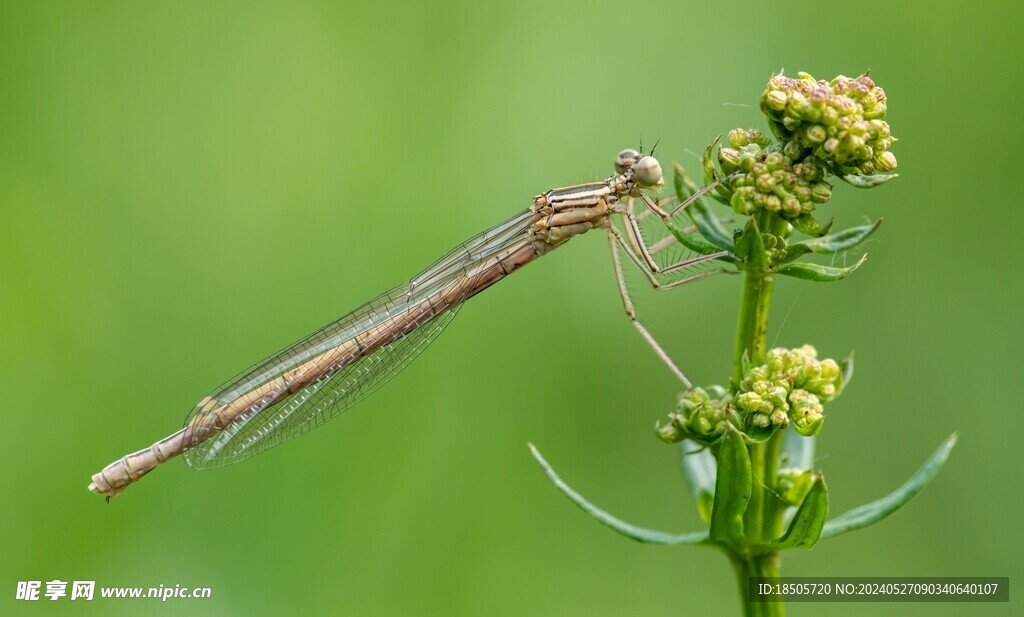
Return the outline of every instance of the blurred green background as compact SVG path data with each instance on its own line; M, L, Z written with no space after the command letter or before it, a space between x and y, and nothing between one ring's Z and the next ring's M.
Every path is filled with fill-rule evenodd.
M867 68L888 93L901 179L869 193L842 186L827 208L839 225L885 216L865 267L841 284L819 285L786 279L778 287L769 339L781 345L814 342L825 356L857 352L857 379L829 412L818 455L837 513L894 489L954 429L963 435L946 469L907 509L875 528L821 543L813 552L787 553L783 572L793 575L1001 575L1021 584L1020 411L1013 395L1020 339L1019 209L1000 185L1024 163L1021 151L1020 8L1005 2L998 12L982 3L763 4L538 2L436 4L216 2L3 3L0 32L0 366L5 424L0 439L5 499L0 512L0 614L134 614L633 615L739 614L731 570L722 555L703 549L645 546L622 539L580 513L547 482L525 447L532 440L566 479L597 503L637 524L682 532L700 526L671 449L653 438L652 425L672 408L679 385L638 338L621 311L602 235L582 237L475 299L420 361L342 420L242 465L202 474L175 460L109 504L86 491L89 476L111 461L175 430L198 398L235 372L405 279L463 239L519 210L546 188L604 178L618 149L660 139L659 156L695 168L698 154L715 134L739 126L765 126L755 104L772 71L855 75ZM638 308L649 327L698 383L721 381L728 372L740 279L712 280L665 295L643 290L634 276ZM212 600L13 601L17 580L96 580L98 585L213 587ZM1020 615L1019 591L1012 605L827 605L829 614ZM791 615L817 615L823 606L792 605Z

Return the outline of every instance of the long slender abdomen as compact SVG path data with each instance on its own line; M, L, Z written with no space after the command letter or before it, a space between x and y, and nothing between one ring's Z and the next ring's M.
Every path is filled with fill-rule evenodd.
M146 448L123 457L93 476L89 490L113 497L161 464L207 440L248 414L256 414L277 402L285 400L317 380L325 378L418 328L436 315L453 308L552 249L551 245L529 237L481 264L412 307L378 322L371 328L281 373L226 403L207 396L200 404L200 410L186 427ZM255 370L216 393L229 392L254 379Z

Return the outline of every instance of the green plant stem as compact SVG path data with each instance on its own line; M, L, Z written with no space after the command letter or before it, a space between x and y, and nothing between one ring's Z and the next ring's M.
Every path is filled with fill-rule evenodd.
M755 366L765 362L768 315L774 280L771 273L748 272L745 277L740 309L734 364L734 377L737 384L743 378L745 359ZM748 447L753 477L751 496L744 517L744 521L747 538L752 543L759 543L764 539L763 533L767 528L765 524L766 489L774 491L778 446L776 434L767 444L753 444ZM774 451L775 457L768 457L768 450ZM774 497L774 492L769 494Z
M760 544L780 536L783 511L776 496L777 486L777 464L782 435L777 432L767 442L748 445L752 474L751 496L744 514L744 529L748 544ZM737 384L742 380L746 365L757 365L765 363L768 318L774 279L772 272L756 272L751 269L746 272L739 313L734 363L734 378ZM783 602L749 602L747 596L747 578L753 576L778 577L780 570L780 558L777 552L752 555L731 555L740 591L740 598L747 616L780 616L784 614ZM768 217L758 221L760 229L775 231L778 223Z
M765 452L763 472L764 497L762 527L762 536L767 540L778 538L782 533L782 519L786 506L777 495L778 485L778 464L782 439L782 433L778 430L765 445Z
M764 363L766 351L766 335L769 309L774 280L774 275L770 273L765 274L748 272L745 277L745 281L741 301L734 362L734 378L737 383L743 379L743 361L745 355L752 365Z
M785 617L785 606L781 600L755 602L748 600L748 578L753 577L778 577L780 570L780 559L778 553L765 554L745 557L732 553L730 557L736 576L741 601L745 617Z

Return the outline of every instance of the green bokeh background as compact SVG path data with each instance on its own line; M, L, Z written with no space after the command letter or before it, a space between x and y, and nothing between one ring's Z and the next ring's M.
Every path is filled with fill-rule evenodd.
M659 155L695 168L699 151L718 131L763 123L755 105L767 76L781 68L827 76L869 69L888 94L902 178L870 193L839 186L828 209L839 225L886 217L865 266L844 283L823 286L787 279L778 286L769 338L781 345L815 344L829 357L857 350L857 379L830 410L818 453L838 513L895 488L954 429L963 432L946 470L906 509L877 527L785 556L786 575L990 575L1022 579L1019 474L1020 211L1013 192L1022 157L1020 9L1009 3L826 3L741 7L699 2L453 4L266 2L3 3L0 15L0 372L3 395L0 614L631 615L738 614L728 562L712 550L636 545L589 520L551 487L528 454L526 441L536 443L564 477L597 503L635 523L673 531L699 526L672 449L653 439L651 426L671 408L679 386L623 318L602 235L585 236L476 298L421 360L343 419L243 465L201 474L176 460L108 504L85 490L90 475L118 456L174 431L197 399L235 372L412 275L451 246L520 209L543 189L605 177L619 148L661 140ZM642 289L634 276L638 307L648 326L698 383L721 381L728 372L740 280L726 277L661 295ZM96 580L98 585L213 587L210 600L13 601L17 580ZM828 605L829 614L1020 615L1019 591L1010 605ZM822 605L792 605L791 615L818 615Z

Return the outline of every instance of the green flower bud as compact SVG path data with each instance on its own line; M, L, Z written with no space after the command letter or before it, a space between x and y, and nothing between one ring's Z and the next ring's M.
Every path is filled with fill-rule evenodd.
M743 187L732 194L730 201L730 205L737 214L744 215L748 215L753 214L756 210L752 200L753 191L753 187Z
M812 431L820 427L823 420L823 407L816 395L801 389L794 389L789 396L791 407L790 416L797 431L804 435L813 434Z
M731 174L739 168L741 154L738 150L730 148L719 148L718 155L719 163L726 174Z
M798 217L802 212L802 208L800 200L795 197L791 197L782 202L782 213L785 218L792 219Z
M669 422L656 428L656 434L660 439L669 443L676 443L685 437L704 443L712 443L723 434L731 417L739 421L735 413L729 407L731 400L724 389L718 386L710 386L707 390L700 388L694 388L681 395L675 412L669 414Z
M765 353L765 364L751 367L741 381L735 399L736 408L745 414L749 426L766 427L765 418L775 427L784 428L793 424L800 434L811 435L820 430L823 420L823 402L835 398L841 377L841 367L832 359L818 360L816 350L811 344L792 349L774 348ZM765 242L766 247L771 243Z
M663 441L671 444L678 443L684 439L684 435L674 421L671 421L660 427L656 427L656 435Z
M826 182L819 182L812 187L811 192L811 200L816 203L825 203L831 198L831 185Z
M813 474L808 470L803 470L791 468L784 468L777 471L777 483L779 496L790 506L799 506L803 501L813 484Z
M805 130L804 136L806 141L810 144L818 144L824 142L827 137L827 132L824 126L815 124L808 127Z
M774 110L780 111L786 108L788 100L788 97L786 93L781 91L772 91L765 94L765 101L768 106L769 107Z
M827 359L820 362L820 374L822 379L835 380L839 379L841 375L841 368L835 360L831 359Z
M775 179L770 175L766 173L759 176L755 179L755 186L759 192L768 193L774 189L776 184Z
M791 219L814 210L813 187L825 175L813 156L807 155L798 163L786 155L786 151L800 153L805 152L796 140L788 142L781 151L774 149L766 151L761 148L762 135L752 130L736 129L730 133L731 143L742 144L739 148L720 148L718 155L722 169L729 174L728 185L730 204L735 212L742 215L750 215L762 210L781 214L784 218Z
M746 172L752 172L755 165L758 161L758 157L754 154L750 152L743 152L739 162L739 167Z
M785 144L782 151L783 155L791 160L797 160L803 157L803 147L797 140L791 140Z
M745 392L738 397L736 402L739 407L746 411L755 412L759 411L768 412L772 412L772 406L766 401L761 398L761 396L754 392Z
M884 151L875 157L874 165L877 170L881 172L888 172L896 169L897 165L896 157L890 152Z

